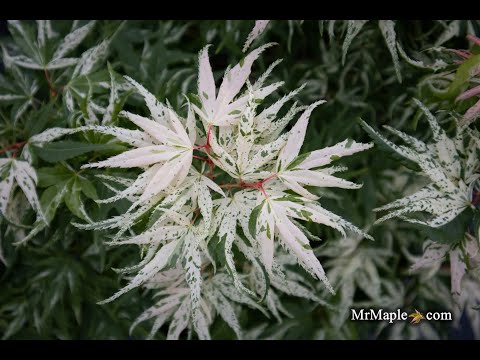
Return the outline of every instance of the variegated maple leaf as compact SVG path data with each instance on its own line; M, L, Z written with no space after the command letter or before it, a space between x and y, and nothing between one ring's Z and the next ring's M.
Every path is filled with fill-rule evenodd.
M378 26L387 46L392 58L395 71L398 81L402 81L400 65L397 49L396 33L395 28L395 21L389 20L378 20ZM365 25L370 21L368 20L347 20L341 25L346 25L346 33L342 47L342 63L345 63L346 56L349 48L352 42L357 36ZM334 27L337 20L323 20L323 22L327 22L328 31L330 38L334 38ZM324 25L322 24L322 30Z
M374 247L375 244L369 243L364 243L364 237L360 234L353 234L346 237L330 241L324 245L314 250L316 255L326 259L324 264L334 289L339 292L340 301L337 305L337 310L332 318L332 326L339 329L348 319L350 315L350 309L358 304L354 305L355 294L359 288L367 296L374 306L381 306L386 303L384 300L383 288L389 286L381 276L381 270L385 270L389 268L388 261L392 255L392 251L387 248Z
M326 301L320 299L311 283L302 275L288 267L294 265L298 262L295 257L290 254L283 251L280 245L275 246L276 257L269 279L270 287L265 281L265 274L263 269L258 262L254 261L254 255L252 250L245 246L239 246L239 250L243 253L245 257L251 261L253 265L248 275L251 283L253 283L255 292L264 298L265 305L280 324L283 320L282 315L292 318L294 317L285 307L281 301L282 294L304 298L325 306L332 308Z
M180 268L175 268L157 274L145 284L146 288L155 290L154 296L160 299L155 304L146 310L135 320L130 329L131 333L139 323L151 319L155 320L148 338L152 338L165 323L169 322L169 327L167 335L168 340L178 339L184 330L188 330L188 338L192 338L192 329L196 333L199 339L210 339L209 328L218 314L235 333L239 339L243 339L242 333L237 315L238 311L238 305L245 305L262 311L267 315L263 308L244 293L236 289L231 283L227 275L223 273L218 273L212 277L204 276L202 288L202 297L199 303L199 308L196 314L192 310L193 306L189 287L185 279L185 272Z
M4 217L6 213L7 206L17 185L21 189L31 206L35 211L40 219L44 219L44 215L36 192L36 188L37 176L34 168L26 161L10 158L0 158L0 215Z
M102 202L119 200L122 196L140 193L139 204L157 195L171 185L175 186L181 183L187 175L191 165L196 134L195 129L195 119L191 110L186 120L181 119L171 108L158 102L155 97L142 86L130 78L126 77L144 98L152 116L153 120L139 115L124 111L120 113L144 131L132 130L116 127L91 127L94 131L115 136L121 141L128 143L137 148L100 162L84 165L83 168L94 167L115 167L119 168L142 167L147 169L136 181L121 194Z
M335 160L370 148L373 144L361 144L349 139L333 146L299 156L311 113L323 100L308 106L293 105L280 119L277 114L303 87L293 91L271 105L257 111L265 98L284 83L264 84L279 60L275 62L252 85L249 78L253 63L271 43L249 52L239 64L228 69L217 92L206 48L200 51L197 101L188 104L186 120L179 116L170 106L162 104L142 86L130 78L126 78L144 98L151 114L149 118L123 111L119 113L142 130L132 130L114 126L87 126L75 131L91 130L110 135L136 148L105 160L82 166L86 168L116 167L120 168L141 167L144 171L134 181L103 175L104 180L125 186L123 190L107 185L116 194L98 202L111 202L126 198L132 203L125 213L96 223L75 225L85 229L119 229L109 244L114 245L136 244L146 251L140 263L119 272L137 272L126 286L101 303L109 302L137 286L147 286L165 274L173 274L172 269L179 270L172 286L177 290L168 290L158 305L140 317L140 321L156 316L153 334L167 320L171 320L171 338L178 338L182 330L190 326L201 339L209 338L208 327L212 319L207 310L213 307L240 337L238 323L226 298L258 308L256 301L266 301L268 309L279 319L282 308L274 288L291 295L302 296L323 304L307 287L287 278L276 262L274 249L280 245L290 254L291 259L323 282L333 292L322 267L312 250L308 238L311 234L299 221L311 221L331 227L345 234L349 230L369 236L349 222L320 206L317 196L305 190L305 186L356 189L361 186L332 175L346 168L329 165ZM249 265L254 264L256 286L245 282L245 270L235 257L236 249L244 254ZM283 133L287 125L299 112L303 112L290 131ZM133 226L146 217L148 221L141 231L134 230ZM223 291L224 300L216 289Z
M460 299L462 292L462 280L469 269L472 270L480 266L480 248L477 240L471 235L466 232L464 240L459 245L454 247L450 245L437 243L429 240L424 245L424 252L422 256L416 259L413 265L411 266L410 271L414 272L440 264L445 260L448 254L450 262L451 290L453 299L457 305L460 305Z
M243 47L242 52L246 52L250 46L255 40L257 38L264 32L269 22L269 20L257 20L256 19L254 28L251 31L247 37L247 39Z
M375 209L377 211L391 210L391 212L377 220L376 224L395 217L399 217L406 221L425 225L436 228L445 225L454 219L467 208L471 206L473 188L479 177L478 170L479 162L477 154L480 144L480 139L477 131L466 128L458 132L454 138L450 138L439 124L433 114L419 101L415 100L427 118L433 134L433 142L428 144L388 126L384 127L402 139L409 146L397 145L383 137L363 121L363 125L367 131L401 156L417 164L424 175L430 179L431 183L411 195ZM432 215L429 220L425 221L406 216L418 212L425 212Z
M202 121L210 126L227 126L232 125L238 122L247 105L248 98L248 94L238 96L241 90L244 86L250 74L253 63L260 55L264 50L274 44L266 44L250 52L242 61L232 68L227 69L217 93L213 74L208 55L208 46L201 50L199 56L198 89L198 96L202 106L193 105L194 110L198 114ZM262 87L265 80L271 70L267 70L267 75L262 77L253 85L254 97L259 100L263 99L284 83L280 82L264 87Z
M9 20L9 28L13 36L17 41L24 53L11 55L4 50L5 59L12 62L21 67L38 70L51 70L63 68L76 65L79 60L78 58L66 58L68 54L80 45L80 44L91 31L95 24L94 20L82 26L78 27L78 22L74 22L71 32L58 42L58 35L53 29L50 20L37 20L37 30L35 34L32 28L26 23L16 20Z

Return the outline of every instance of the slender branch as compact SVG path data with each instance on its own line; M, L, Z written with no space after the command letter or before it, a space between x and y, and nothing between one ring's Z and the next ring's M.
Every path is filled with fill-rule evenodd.
M199 160L207 162L209 161L209 159L194 155L193 154L193 158L199 159Z
M210 145L211 129L212 125L210 123L209 126L207 130L207 140L205 144L203 145L194 146L193 149L195 150L206 149L204 150L208 153L206 154L210 154L211 147Z
M243 188L243 186L239 183L233 183L229 184L223 184L219 185L221 189L222 188L226 189L239 188Z
M57 90L56 90L54 85L51 80L50 75L47 69L44 69L44 72L46 80L47 80L50 91L50 93L52 97L56 97L58 95Z
M209 157L208 159L203 158L196 156L192 156L195 158L199 159L203 161L206 161L209 167L209 172L206 176L213 180L214 178L214 171L215 165L211 159L210 158L210 154L211 148L210 144L211 132L212 124L209 124L207 131L207 140L205 144L203 145L194 146L192 150L196 150L205 149L205 151Z
M480 39L477 37L471 34L469 34L467 35L467 39L468 39L477 45L480 46Z
M261 183L263 184L268 181L276 177L277 177L277 175L279 174L275 173L262 180Z
M224 184L220 185L221 188L229 189L236 188L253 188L258 190L262 192L265 197L268 198L268 195L265 190L263 186L264 183L273 178L277 177L277 174L275 173L260 181L252 183L248 183L241 180L240 183L236 183Z
M209 173L207 174L207 178L208 177L213 180L214 178L214 168L215 166L213 162L209 157L207 161L209 168Z
M3 153L9 150L13 150L14 152L14 154L26 144L26 141L22 141L11 145L5 146L4 148L0 149L0 153Z
M475 192L474 195L473 200L471 202L472 205L475 206L480 202L480 192Z
M193 225L197 219L200 214L200 208L197 208L195 211L196 213L191 223L191 225Z

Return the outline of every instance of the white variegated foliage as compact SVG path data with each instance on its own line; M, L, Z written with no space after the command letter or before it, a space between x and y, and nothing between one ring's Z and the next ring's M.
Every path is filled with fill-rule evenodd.
M11 158L0 158L0 216L4 217L7 216L7 208L17 186L21 189L29 203L36 213L38 218L44 220L44 215L40 205L36 190L37 176L35 170L27 161Z
M392 58L396 76L399 82L402 81L400 65L398 53L395 26L395 21L391 20L378 20L378 27L384 39ZM346 26L346 33L342 47L342 63L345 64L346 57L352 41L356 38L365 25L370 21L368 20L346 20L341 23ZM337 20L322 20L328 22L328 31L331 38L334 36L334 27Z
M271 314L276 318L279 323L283 322L282 314L293 319L293 315L282 305L280 296L282 293L310 300L318 304L330 307L328 303L320 299L311 283L302 275L288 267L296 264L296 258L282 250L280 245L275 247L276 259L269 278L270 282L270 287L266 288L265 278L265 274L258 262L252 261L253 266L248 277L248 279L257 294L265 298L264 302ZM255 259L252 253L248 248L240 246L240 251L250 260Z
M402 139L409 146L397 145L383 137L365 123L364 126L377 135L387 145L398 154L413 162L417 163L424 175L430 179L430 183L418 191L411 195L375 209L377 211L392 211L375 222L379 223L394 217L399 217L406 221L437 228L450 222L471 205L473 188L478 180L477 172L479 164L477 153L480 145L480 138L477 132L466 128L462 131L458 130L455 138L450 138L439 124L433 114L419 101L415 101L426 116L433 133L432 142L427 144L422 141L388 126L384 127ZM431 214L431 218L425 221L406 216L417 212L423 212Z
M131 332L139 323L151 319L155 320L148 338L152 338L163 325L169 322L169 327L167 335L167 340L177 340L186 329L190 339L192 329L200 339L210 339L209 327L218 314L232 329L240 340L243 336L237 316L240 304L259 310L268 316L264 308L244 293L235 288L226 274L218 273L212 277L203 275L202 294L198 307L198 313L194 315L192 299L190 295L190 288L185 279L185 271L180 268L174 268L157 274L146 283L145 287L155 291L154 296L160 299L154 305L143 312L134 322L131 327ZM194 319L195 315L198 319Z
M9 28L13 35L21 39L26 44L23 48L28 53L11 55L4 50L4 56L7 58L8 62L12 62L21 67L37 70L53 70L68 67L75 65L79 62L79 58L65 57L71 52L80 45L80 44L92 30L96 21L91 21L80 27L74 28L60 41L57 39L58 35L52 31L50 20L37 20L37 36L35 37L32 30L26 23L16 20L9 20Z
M4 240L10 239L13 244L18 244L23 242L26 236L26 228L16 225L22 224L22 220L29 211L30 209L30 205L26 199L25 195L21 192L16 191L10 198L6 207L5 214L0 214L0 224L4 223L3 215L10 224L14 224L16 226L8 226L2 234L0 234L0 261L4 263L7 267L10 264L3 252Z
M130 130L114 127L94 127L93 129L101 133L117 136L121 140L137 148L103 161L86 165L83 167L116 167L120 168L141 167L148 167L148 170L137 179L125 192L141 193L137 204L142 203L169 187L181 184L187 175L191 165L196 134L195 129L195 119L193 113L190 111L186 120L182 119L169 107L158 102L152 94L131 78L127 78L143 96L152 116L153 120L139 115L123 111L121 114L144 131Z
M371 243L365 243L363 235L355 235L329 241L327 244L316 249L315 254L326 259L325 266L328 272L330 280L334 288L340 294L340 301L337 305L337 311L332 318L332 325L336 328L340 328L350 316L350 309L359 305L353 302L355 294L358 288L366 295L371 302L371 306L385 306L385 288L390 285L384 283L386 279L380 275L380 271L388 270L388 261L392 254L391 249L382 247L376 247Z
M3 49L3 62L10 71L14 81L3 77L3 75L0 75L0 81L4 90L0 92L0 104L5 103L14 103L18 104L14 113L13 116L14 121L16 121L26 112L29 107L33 105L35 96L38 91L40 86L37 80L28 76L23 72L14 64L8 62L8 55L5 49Z
M433 267L437 272L439 266L448 256L450 264L451 290L453 299L457 306L461 306L462 285L462 281L467 272L467 263L471 270L479 267L480 263L480 248L477 239L467 233L463 241L458 245L454 247L448 244L442 244L428 240L424 244L424 252L422 256L415 259L409 271L415 272Z
M114 246L132 244L140 246L146 253L137 265L117 271L136 272L127 285L102 303L109 302L138 286L160 287L162 300L142 315L138 321L156 317L152 335L166 322L170 322L169 338L178 338L185 328L193 329L200 339L209 339L208 327L215 311L241 336L232 301L266 311L256 302L265 301L268 309L276 318L289 313L281 306L277 291L306 298L324 304L303 281L290 272L281 270L274 248L282 247L290 255L290 262L299 264L314 277L320 279L333 292L326 275L309 242L311 235L301 222L311 221L331 227L346 235L347 230L370 237L343 218L325 209L317 202L318 197L304 187L357 189L361 186L333 175L346 168L330 164L335 160L370 148L373 144L363 144L347 140L327 148L300 155L311 113L323 100L308 106L299 106L296 102L280 117L279 112L303 87L295 90L260 111L258 108L265 98L279 88L283 82L265 85L266 80L279 61L274 62L255 82L250 83L250 73L255 60L272 44L267 44L251 51L236 66L227 69L217 92L207 46L199 53L198 93L195 100L188 102L185 119L131 78L126 79L144 99L150 113L147 117L123 111L119 114L134 124L138 131L110 125L91 125L80 128L110 135L133 148L103 161L84 165L83 168L140 168L144 171L133 181L106 176L105 180L124 185L123 190L107 185L115 193L112 197L97 201L102 203L128 199L132 204L125 213L96 223L75 225L84 229L119 229L109 244ZM254 280L253 284L245 280L245 269L240 267L234 253L238 250L247 258ZM143 218L149 219L145 229L137 233L131 228ZM286 126L298 113L302 113L293 128L285 133ZM231 182L220 184L215 181L219 177L229 176ZM178 281L169 278L175 268ZM258 24L253 36L266 24Z
M454 309L453 317L455 326L459 328L462 326L460 322L464 314L470 324L470 328L472 329L475 339L478 339L480 335L480 313L479 309L480 301L480 277L478 273L473 276L466 276L463 282L463 290L459 300L460 306Z
M242 51L246 52L250 46L255 40L257 38L264 32L269 22L269 20L257 20L254 27L251 32L250 32L244 45Z

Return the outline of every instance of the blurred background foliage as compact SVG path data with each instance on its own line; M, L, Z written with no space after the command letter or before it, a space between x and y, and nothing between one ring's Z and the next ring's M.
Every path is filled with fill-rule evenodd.
M375 216L372 209L401 197L422 185L417 176L378 147L344 161L350 170L342 175L364 185L356 191L338 189L322 193L321 204L369 231L376 241L352 238L342 239L334 231L313 223L309 230L323 240L314 244L316 252L337 290L337 296L328 296L319 284L314 284L325 300L335 306L334 310L298 298L284 299L285 306L294 316L279 323L256 310L243 308L239 319L249 339L301 339L478 338L480 325L478 311L465 310L454 322L423 323L414 327L404 323L349 322L351 306L391 309L451 310L448 269L410 274L408 270L413 255L420 256L427 234L412 226L395 219L373 227ZM70 224L83 216L77 205L81 203L96 220L123 212L121 202L114 205L96 204L93 199L106 197L110 191L92 175L81 175L80 166L98 156L94 148L71 157L54 152L35 159L39 175L39 196L45 198L60 191L61 184L71 184L70 192L58 206L49 227L41 230L26 244L16 247L12 244L21 232L31 231L0 219L0 242L6 264L0 263L0 335L5 339L144 339L150 330L149 325L142 322L130 336L129 328L134 319L153 302L144 290L134 290L115 301L101 306L95 303L113 294L121 286L122 278L113 269L135 264L141 255L136 247L106 247L106 234L78 229ZM285 80L278 97L306 83L305 89L295 99L302 105L322 98L328 101L312 114L303 151L308 151L332 145L348 137L366 143L371 140L358 124L358 117L377 128L385 124L422 138L430 136L426 122L418 119L417 110L410 101L415 96L442 111L452 111L454 101L439 101L419 84L433 72L412 67L400 58L402 83L397 80L390 52L375 21L368 22L353 40L342 65L342 46L346 31L346 21L272 21L256 43L277 42L255 63L253 77L262 74L271 63L279 58L285 59L275 70L270 81ZM112 37L107 57L87 78L108 81L107 60L116 74L131 76L162 100L167 100L177 109L186 103L181 93L195 92L197 52L207 44L213 44L210 51L215 78L220 79L227 66L241 60L243 43L254 21L98 21L93 31L75 51L76 56L107 38ZM70 114L61 99L52 96L44 72L21 69L21 79L3 71L0 77L0 93L16 91L21 94L35 85L38 90L24 98L31 105L18 116L21 103L0 102L0 147L28 139L35 123L40 130L54 126L67 126L79 122L85 110ZM430 56L429 49L441 43L446 47L458 49L470 47L464 35L473 31L480 36L478 21L461 21L453 35L448 39L449 21L397 21L395 27L398 42L410 56ZM235 339L234 333L221 319L217 319L211 330L212 337L218 339ZM20 224L33 224L33 210L18 205L14 210ZM71 21L54 21L56 32L66 33L71 26ZM62 70L55 70L50 74L57 87L65 84ZM125 107L142 107L139 98L126 95ZM5 46L12 43L12 37L2 24L1 43ZM108 91L98 87L96 96L108 98ZM17 193L15 201L21 205L23 193ZM478 283L474 283L475 294L478 307ZM164 339L165 331L160 331L155 338ZM103 139L88 139L101 145Z

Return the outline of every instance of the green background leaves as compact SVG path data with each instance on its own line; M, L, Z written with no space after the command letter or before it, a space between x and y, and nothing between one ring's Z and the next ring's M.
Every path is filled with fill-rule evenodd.
M152 305L151 297L135 289L111 303L100 306L95 303L111 295L126 282L111 269L134 265L142 257L136 246L108 247L103 243L112 237L108 232L81 231L73 226L74 222L98 221L123 213L128 203L98 204L93 200L112 196L113 192L96 177L98 170L80 170L82 164L107 158L124 150L124 146L109 138L88 134L75 134L46 144L30 146L33 164L38 174L37 192L48 222L38 222L20 191L15 192L13 210L18 216L17 226L0 218L0 244L7 266L0 264L0 333L4 338L25 339L126 339L131 322L145 309ZM120 107L139 114L144 110L141 98L135 95L119 79L121 74L137 79L161 101L168 100L180 113L185 114L183 94L196 91L196 63L199 49L210 43L215 78L220 78L226 65L241 60L243 43L254 21L126 21L98 21L83 42L67 56L80 59L87 49L97 48L99 54L85 73L75 72L75 66L49 70L50 85L42 71L7 65L0 79L0 148L24 141L50 127L75 128L85 124L94 115L102 119L110 97L110 77L106 60L110 63L120 88L112 121L125 127L132 126L116 115ZM272 21L253 47L273 40L281 45L269 49L254 67L254 80L274 59L283 58L270 82L286 80L279 97L306 83L305 89L295 98L301 106L323 98L328 101L313 113L301 153L329 146L347 138L360 142L370 142L369 134L355 120L360 117L373 128L379 129L386 124L424 139L430 136L425 120L416 123L410 99L415 96L441 113L460 111L466 106L453 100L465 87L472 67L478 65L478 54L454 71L453 80L442 94L421 82L427 74L400 61L402 84L397 81L396 67L376 21L368 22L352 41L342 66L342 48L347 22L338 21L333 25L323 21ZM426 280L424 275L412 275L407 272L411 262L407 254L421 255L423 241L428 237L443 243L457 244L464 229L471 225L472 213L466 210L454 222L435 232L393 220L369 230L377 241L363 244L360 260L368 263L384 254L386 265L376 267L381 296L374 300L360 288L349 289L338 284L338 297L330 298L319 288L318 293L336 305L349 296L353 303L361 306L431 309L450 309L449 278L442 273ZM418 183L411 164L400 163L379 145L372 150L342 161L350 170L340 176L364 185L360 190L317 191L323 206L362 227L369 227L373 221L372 209L399 198ZM253 309L242 307L240 317L241 326L251 332L253 338L311 339L316 338L390 338L394 332L390 326L380 329L364 322L336 324L336 311L285 295L283 302L293 317L279 324ZM52 21L55 36L42 47L37 47L36 24L29 21L24 36L15 31L0 38L9 51L40 59L46 66L64 35L88 22ZM396 39L408 55L419 59L441 39L449 24L439 21L396 21ZM308 223L308 230L323 240L312 244L321 261L329 257L324 248L336 245L339 233L314 223ZM233 332L218 318L210 331L215 339L233 338ZM468 48L464 33L458 32L444 44L452 48ZM217 254L221 266L224 242L215 240L210 243L211 254ZM435 335L448 338L451 324L433 324ZM145 338L151 326L143 322L135 329L134 338ZM326 265L327 275L344 270L341 263ZM407 328L399 332L402 338L425 336ZM32 233L28 244L16 248L11 244ZM136 171L121 170L114 175L133 178ZM480 324L478 315L470 311L468 319L474 326ZM161 340L167 334L164 327L155 336ZM102 52L98 47L107 37L109 42ZM251 224L256 223L256 214L251 215ZM476 220L474 234L478 238L478 225Z

